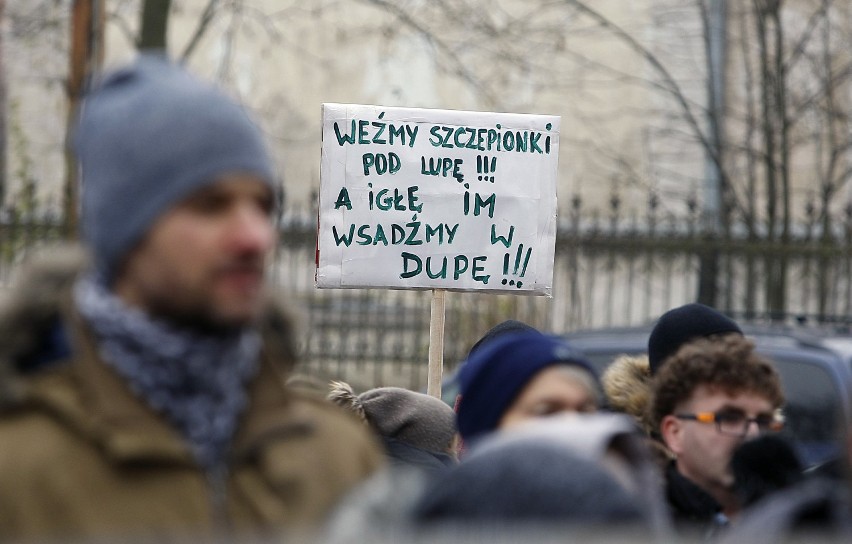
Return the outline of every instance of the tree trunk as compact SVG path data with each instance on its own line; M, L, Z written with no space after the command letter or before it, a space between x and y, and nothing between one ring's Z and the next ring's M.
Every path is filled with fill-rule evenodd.
M743 66L744 88L746 92L744 97L745 117L745 127L741 146L744 150L746 180L745 197L745 219L749 240L756 240L758 236L757 174L758 160L754 141L759 125L755 92L756 85L749 44L746 39L740 38L740 43ZM749 19L745 9L738 16L740 36L748 36ZM747 297L755 294L747 290ZM747 309L753 309L753 306L747 305Z
M791 219L790 200L790 156L789 123L787 116L787 97L786 90L787 80L784 55L783 26L780 14L782 0L777 0L772 14L775 43L773 48L775 56L775 105L776 125L781 134L778 148L782 206L782 226L781 239L785 249L790 240L790 223ZM771 301L773 312L782 320L786 313L786 295L788 259L787 252L783 251L776 265L776 271L773 278L773 293Z
M7 91L4 52L3 34L0 32L0 206L5 200L7 185L7 143L6 117ZM5 10L5 0L0 0L0 21L4 20Z
M72 7L71 41L67 90L68 94L68 112L66 134L67 141L71 137L79 106L93 76L99 69L103 61L104 0L75 0ZM66 176L63 199L63 209L65 221L65 235L71 238L76 237L78 222L78 191L79 183L77 162L70 145L65 145Z
M771 242L776 241L777 213L777 181L775 159L775 133L773 123L772 101L774 94L771 90L772 78L769 56L770 56L767 32L767 11L762 2L757 0L755 13L758 37L758 53L760 61L760 89L761 93L764 170L766 189L767 239Z
M142 8L140 31L138 46L140 50L156 50L167 51L167 31L171 0L144 0Z
M773 49L775 57L774 77L775 111L777 118L777 128L779 132L779 153L782 208L782 241L787 244L790 240L790 225L791 221L790 198L790 154L789 121L787 113L787 79L784 50L784 30L781 15L781 1L777 0L772 16L774 28L774 44Z
M761 72L761 94L763 117L764 165L767 190L767 241L771 244L766 256L766 293L768 313L772 319L783 319L786 306L786 283L788 258L783 247L779 250L776 244L779 240L784 243L789 242L789 141L787 133L789 126L786 116L786 94L783 87L786 83L780 13L780 0L755 0L754 4L759 42L759 53ZM780 218L778 207L779 199L781 203ZM778 231L780 221L781 230L780 237Z
M705 236L711 239L717 239L726 223L727 210L724 209L723 161L724 145L724 125L727 53L726 48L727 22L727 13L726 0L711 0L708 7L701 3L707 70L707 116L709 149L705 149L705 180L703 214L703 228ZM698 290L697 301L715 308L718 303L719 251L714 249L700 255Z

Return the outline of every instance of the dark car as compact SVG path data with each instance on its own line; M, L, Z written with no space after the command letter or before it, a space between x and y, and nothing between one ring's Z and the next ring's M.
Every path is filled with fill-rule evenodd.
M781 379L786 400L784 407L786 422L784 433L792 439L806 465L813 466L833 459L840 453L841 445L839 437L852 419L852 364L849 356L838 347L843 341L835 337L830 342L823 337L794 329L744 325L744 333L755 343L757 351L774 362ZM620 354L637 355L647 353L647 340L651 330L649 327L614 328L572 332L564 336L569 343L584 353L601 373Z

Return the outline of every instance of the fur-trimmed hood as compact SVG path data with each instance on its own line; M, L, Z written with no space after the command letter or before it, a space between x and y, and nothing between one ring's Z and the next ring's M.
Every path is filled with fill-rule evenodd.
M650 431L648 414L652 393L652 378L648 357L644 355L635 356L621 355L614 360L602 375L601 382L611 408L617 411L626 413L634 417L646 432Z
M43 366L61 362L71 355L71 347L66 336L65 324L71 304L70 290L78 277L89 269L90 260L85 250L78 245L62 245L47 248L36 253L19 269L17 276L0 301L0 406L14 402L21 394L25 375L35 372ZM296 342L295 319L279 297L271 294L259 326L264 338L264 349L273 360L286 366L288 373L296 363Z
M631 415L649 437L648 444L658 465L663 469L673 459L673 455L665 445L659 436L659 432L653 428L650 416L653 388L653 377L651 373L648 356L642 355L636 356L622 355L614 360L602 375L601 383L608 400L611 409Z
M78 246L58 246L32 256L17 272L16 277L0 302L0 405L14 402L21 393L21 376L29 370L30 362L36 359L46 348L46 341L51 335L50 330L61 321L63 300L78 274L85 269L88 258L83 249Z

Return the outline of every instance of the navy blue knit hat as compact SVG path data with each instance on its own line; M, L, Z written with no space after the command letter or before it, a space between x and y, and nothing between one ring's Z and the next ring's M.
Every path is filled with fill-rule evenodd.
M521 332L540 332L535 328L518 320L508 319L496 325L487 331L469 350L468 357L487 343L506 334Z
M254 174L274 188L275 174L260 131L242 107L214 87L194 77L164 55L141 55L135 63L106 75L84 101L73 142L82 170L82 226L84 238L93 251L96 266L105 282L111 283L123 259L141 240L157 219L172 206L198 189L229 173Z
M742 330L734 321L711 307L697 303L690 303L668 311L660 317L649 336L648 345L649 366L652 374L655 374L665 360L676 353L681 346L694 339L707 337L718 334L735 333L742 335Z
M568 364L587 370L597 383L598 376L594 368L584 356L562 339L533 331L506 334L494 339L473 352L459 372L460 393L461 397L457 411L458 430L464 440L469 441L484 433L494 430L505 412L527 383L543 368L557 364Z

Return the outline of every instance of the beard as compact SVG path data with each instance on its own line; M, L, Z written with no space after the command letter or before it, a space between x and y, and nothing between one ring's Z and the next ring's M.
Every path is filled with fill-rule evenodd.
M228 312L221 307L221 303L207 293L188 293L184 292L177 296L153 296L148 300L147 307L150 314L180 328L208 335L225 335L234 333L256 325L260 318L262 303L262 296L258 294L258 299L251 304L255 307L249 312Z

